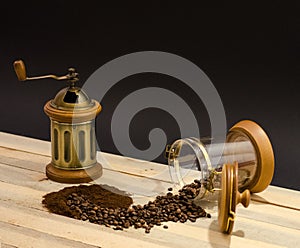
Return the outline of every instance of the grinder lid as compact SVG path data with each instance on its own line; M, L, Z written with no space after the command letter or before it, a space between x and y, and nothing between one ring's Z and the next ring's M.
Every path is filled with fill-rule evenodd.
M81 110L90 108L94 106L95 104L88 96L80 87L72 86L64 88L57 93L54 99L50 103L52 107L57 109L64 110Z

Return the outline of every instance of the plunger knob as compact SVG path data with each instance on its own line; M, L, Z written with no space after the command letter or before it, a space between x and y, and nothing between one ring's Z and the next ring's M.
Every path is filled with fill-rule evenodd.
M238 192L237 195L236 204L237 204L241 203L246 209L249 206L250 202L250 191L248 190L246 190L241 193Z

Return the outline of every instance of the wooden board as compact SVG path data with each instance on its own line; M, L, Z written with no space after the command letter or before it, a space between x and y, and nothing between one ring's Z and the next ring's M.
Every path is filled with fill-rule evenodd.
M211 219L199 219L194 223L168 223L169 228L154 227L148 235L141 229L130 228L124 231L116 231L110 228L49 213L42 205L42 198L46 193L56 191L71 185L57 183L47 179L45 175L45 166L50 160L50 143L48 142L0 132L0 240L3 247L48 247L52 245L59 247L176 247L300 247L300 192L277 187L271 185L263 192L252 196L249 208L238 207L233 233L227 236L218 231L216 207L212 209L206 208L212 215ZM97 156L104 166L103 176L94 183L110 185L131 193L135 203L145 203L159 194L166 192L167 188L173 185L168 173L168 169L165 165L99 152Z

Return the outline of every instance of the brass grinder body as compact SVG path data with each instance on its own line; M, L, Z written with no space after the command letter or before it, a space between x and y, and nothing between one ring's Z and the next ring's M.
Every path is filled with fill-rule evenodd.
M78 87L71 86L61 90L54 98L46 103L44 107L44 111L49 117L51 121L51 147L52 159L46 168L46 174L48 178L54 181L65 183L84 183L89 182L98 178L102 175L102 166L96 161L96 140L94 123L96 116L101 112L101 106L97 101L89 99L85 92Z

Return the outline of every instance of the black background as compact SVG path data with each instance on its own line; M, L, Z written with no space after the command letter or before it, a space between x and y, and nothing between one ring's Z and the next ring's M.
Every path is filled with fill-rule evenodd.
M6 132L42 139L49 140L49 120L43 111L43 105L63 87L64 83L52 80L34 81L23 83L17 81L12 65L15 59L23 59L26 63L29 75L39 75L51 72L60 75L65 74L68 67L73 66L79 71L82 85L94 71L107 62L120 56L139 51L162 51L176 54L190 60L203 70L212 81L222 99L226 114L228 128L241 119L252 119L262 126L268 134L273 145L276 162L275 174L271 184L300 190L299 142L300 138L299 93L296 87L299 83L299 56L300 28L299 8L292 4L288 5L285 1L273 1L256 4L242 4L231 6L227 4L214 5L204 4L195 5L189 4L175 6L174 2L154 3L142 3L133 6L123 5L106 6L98 1L80 1L80 4L73 1L12 1L1 7L0 24L1 29L0 50L0 78L1 86L0 109L1 117L0 130ZM186 100L201 123L201 132L209 135L210 130L207 114L201 102L191 90L186 88L181 82L168 76L149 73L132 76L122 80L107 93L101 103L103 110L97 119L97 135L101 151L118 153L112 141L109 130L112 113L122 98L134 90L148 86L155 86L170 89ZM142 111L133 119L130 131L132 140L140 150L148 147L147 133L154 127L159 127L165 130L169 143L180 137L179 128L172 116L162 110L151 109ZM156 161L165 162L162 154Z

